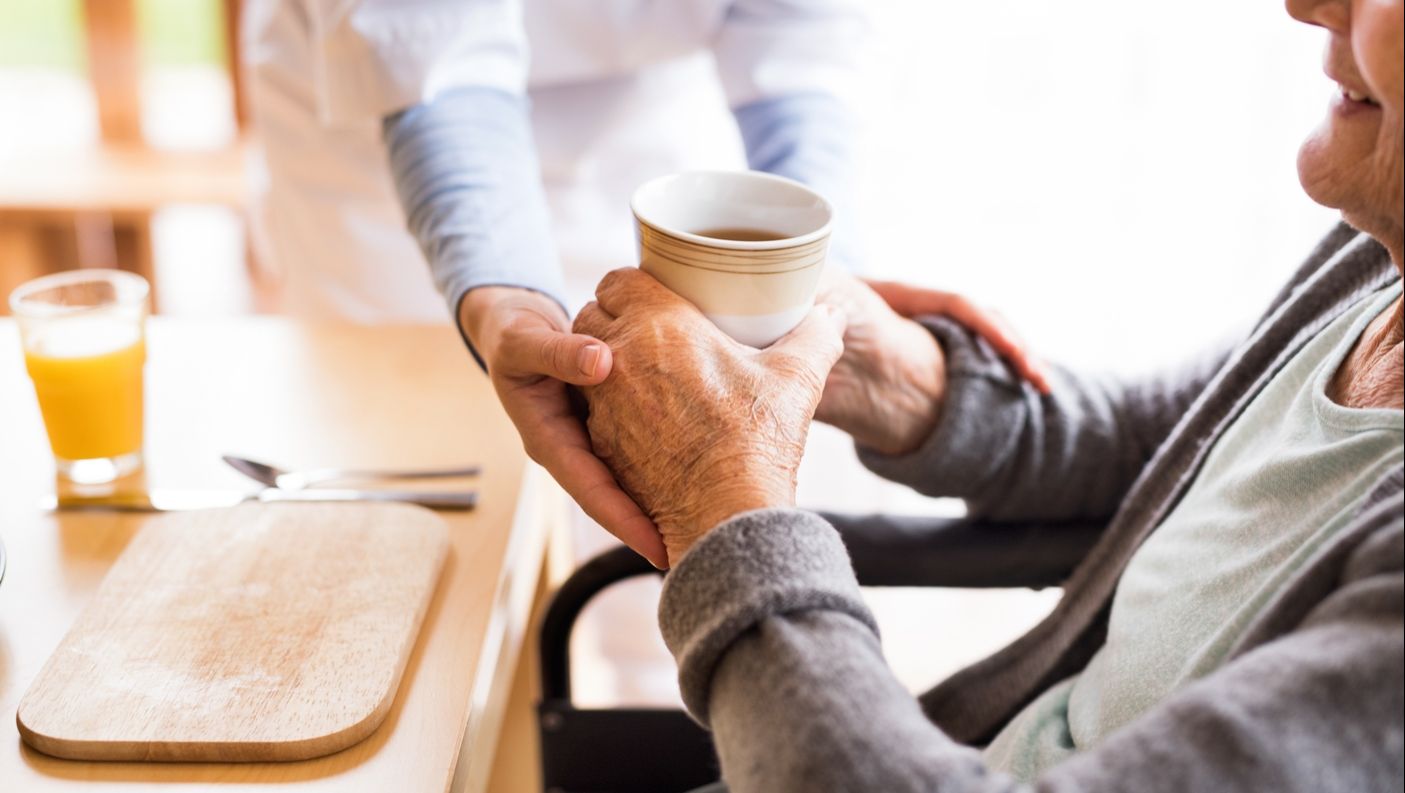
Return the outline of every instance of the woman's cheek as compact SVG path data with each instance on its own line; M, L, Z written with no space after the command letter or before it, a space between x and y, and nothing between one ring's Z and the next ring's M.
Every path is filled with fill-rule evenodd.
M1374 94L1385 107L1398 115L1405 110L1405 3L1400 0L1359 0L1357 8L1353 11L1352 47L1363 76Z

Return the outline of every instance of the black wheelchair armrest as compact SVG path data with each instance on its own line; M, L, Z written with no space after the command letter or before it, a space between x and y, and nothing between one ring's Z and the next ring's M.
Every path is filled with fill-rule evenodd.
M1061 585L1099 537L1105 525L1101 522L991 522L961 518L839 514L821 513L841 534L861 585L873 587L1036 588Z
M681 710L660 708L577 709L571 701L570 635L577 618L591 598L608 586L634 576L660 573L644 559L623 545L596 556L574 572L552 598L540 629L541 698L538 714L543 790L549 793L682 793L717 780L720 772L710 734Z

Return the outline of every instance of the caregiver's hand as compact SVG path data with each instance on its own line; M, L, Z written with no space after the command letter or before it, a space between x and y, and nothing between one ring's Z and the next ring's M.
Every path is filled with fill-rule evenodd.
M585 307L575 321L575 331L600 338L613 349L614 365L609 379L584 389L590 408L589 427L596 454L608 464L622 486L651 515L663 538L670 564L676 564L698 538L729 517L751 509L793 506L796 474L808 430L828 371L842 352L843 314L824 306L816 307L794 331L764 351L746 347L727 337L692 306L638 269L612 271L597 287L597 301Z
M930 433L938 420L945 388L945 357L932 334L909 317L943 314L973 330L1009 361L1015 371L1042 391L1049 391L1047 377L1024 345L997 316L956 294L891 283L866 283L842 272L830 271L820 289L819 301L839 308L846 315L845 352L829 376L816 418L849 433L861 444L885 454L902 454L915 450Z
M507 287L480 287L469 292L461 303L459 321L487 365L490 378L505 409L521 435L527 455L544 467L595 521L660 568L666 563L665 548L653 523L620 487L602 462L594 455L585 427L570 405L566 383L585 387L605 380L612 368L612 350L600 340L571 332L566 314L554 300L531 290Z

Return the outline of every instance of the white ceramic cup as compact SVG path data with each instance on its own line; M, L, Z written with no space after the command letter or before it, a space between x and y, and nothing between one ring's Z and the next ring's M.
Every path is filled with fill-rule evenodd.
M683 172L653 180L636 189L630 205L637 222L641 269L693 304L724 332L741 343L760 348L771 344L797 326L813 305L828 246L833 209L825 199L799 182L768 174L746 171ZM752 240L712 237L701 233L723 229L742 229L766 232L775 239Z

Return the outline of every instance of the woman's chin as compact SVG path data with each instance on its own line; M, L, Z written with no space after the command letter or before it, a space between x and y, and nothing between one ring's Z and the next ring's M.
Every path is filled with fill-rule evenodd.
M1391 174L1400 171L1400 125L1393 113L1372 102L1355 100L1339 95L1333 98L1328 113L1303 143L1298 152L1297 167L1301 185L1310 198L1324 206L1349 211L1385 210L1391 202L1392 187L1398 191L1398 184L1392 181Z
M1300 183L1307 195L1319 204L1336 209L1348 209L1371 192L1370 166L1377 141L1378 126L1360 123L1367 120L1342 114L1336 106L1305 140L1298 151L1297 166Z
M1301 145L1297 159L1297 168L1300 183L1307 196L1320 205L1340 211L1342 220L1353 227L1377 239L1391 250L1393 259L1399 257L1403 231L1396 207L1400 207L1399 164L1380 163L1373 155L1376 142L1363 146L1334 126L1335 119L1329 118ZM1394 184L1380 172L1392 170L1396 173Z
M1324 121L1322 125L1309 136L1299 148L1296 164L1300 184L1307 196L1317 203L1330 208L1341 209L1338 199L1338 180L1331 165L1333 160L1332 143L1330 139L1329 121Z

